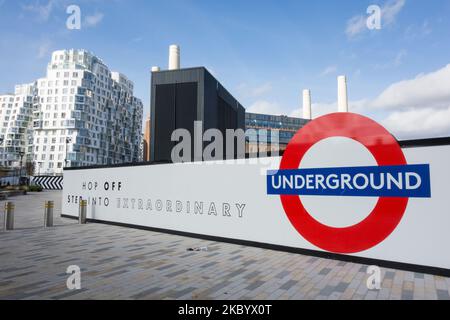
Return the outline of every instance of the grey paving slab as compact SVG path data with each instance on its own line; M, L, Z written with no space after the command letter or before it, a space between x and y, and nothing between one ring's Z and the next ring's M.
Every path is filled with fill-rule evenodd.
M99 224L80 225L74 220L61 218L61 192L43 192L10 199L16 203L16 231L0 232L0 299L333 299L435 299L450 300L450 279L431 275L382 268L382 289L369 291L366 284L367 277L365 265L350 263L238 245L196 239L135 229ZM81 267L81 290L70 290L65 286L69 275L65 272L71 264ZM55 228L43 228L44 200L55 200ZM207 251L194 252L187 249L195 247L207 247Z
M281 286L280 289L286 290L290 290L293 287L299 282L294 280L290 280L288 281Z

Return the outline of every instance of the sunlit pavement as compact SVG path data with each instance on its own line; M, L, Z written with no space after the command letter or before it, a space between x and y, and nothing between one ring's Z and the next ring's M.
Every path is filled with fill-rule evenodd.
M263 249L196 239L122 227L99 224L78 225L75 220L60 218L62 193L58 191L48 191L9 199L15 203L15 231L0 231L0 299L450 299L450 278L382 268L381 290L368 290L367 285L366 265L343 262ZM81 267L81 290L69 290L65 284L69 276L66 271L71 264ZM43 229L44 200L55 200L55 227ZM206 247L208 251L187 251L188 248Z

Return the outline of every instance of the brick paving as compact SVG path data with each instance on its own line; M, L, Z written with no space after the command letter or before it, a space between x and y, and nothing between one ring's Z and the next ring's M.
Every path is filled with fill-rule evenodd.
M450 278L383 268L381 290L369 290L366 285L367 276L367 266L363 265L224 243L189 238L141 230L98 224L79 225L73 220L61 218L61 192L48 191L9 199L16 204L16 231L0 232L0 299L441 299L450 300ZM68 275L66 271L71 264L81 267L81 290L68 290L66 286ZM55 228L43 228L43 205L45 200L55 200ZM207 247L208 251L187 251L194 247Z

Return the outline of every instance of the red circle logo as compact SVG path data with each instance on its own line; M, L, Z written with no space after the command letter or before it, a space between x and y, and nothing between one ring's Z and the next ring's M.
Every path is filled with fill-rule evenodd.
M408 202L408 198L379 197L376 206L366 219L355 225L343 228L330 227L319 222L310 215L302 204L301 197L296 195L280 195L281 201L288 218L294 227L307 241L324 250L336 253L354 253L364 251L373 247L387 238L399 224L405 212ZM313 145L324 139L335 137L344 137L352 139L360 143L370 151L379 166L406 165L406 159L396 139L383 127L369 118L354 113L333 113L314 120L298 131L288 145L280 164L280 170L298 169L304 156Z

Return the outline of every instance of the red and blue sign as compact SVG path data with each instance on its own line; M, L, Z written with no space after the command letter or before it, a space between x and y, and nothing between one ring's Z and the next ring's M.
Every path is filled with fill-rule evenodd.
M426 164L408 164L401 148L395 138L383 127L369 118L354 113L333 113L314 120L298 131L289 144L282 158L279 170L267 172L267 192L271 195L279 195L286 214L295 229L309 242L324 250L337 253L354 253L367 250L382 242L393 232L400 222L406 210L409 198L431 198L430 175L430 167ZM379 197L376 206L366 219L350 227L338 228L324 225L311 216L302 203L301 196L315 196L372 197ZM299 169L304 156L318 142L331 137L344 137L352 139L366 147L376 160L378 166Z

